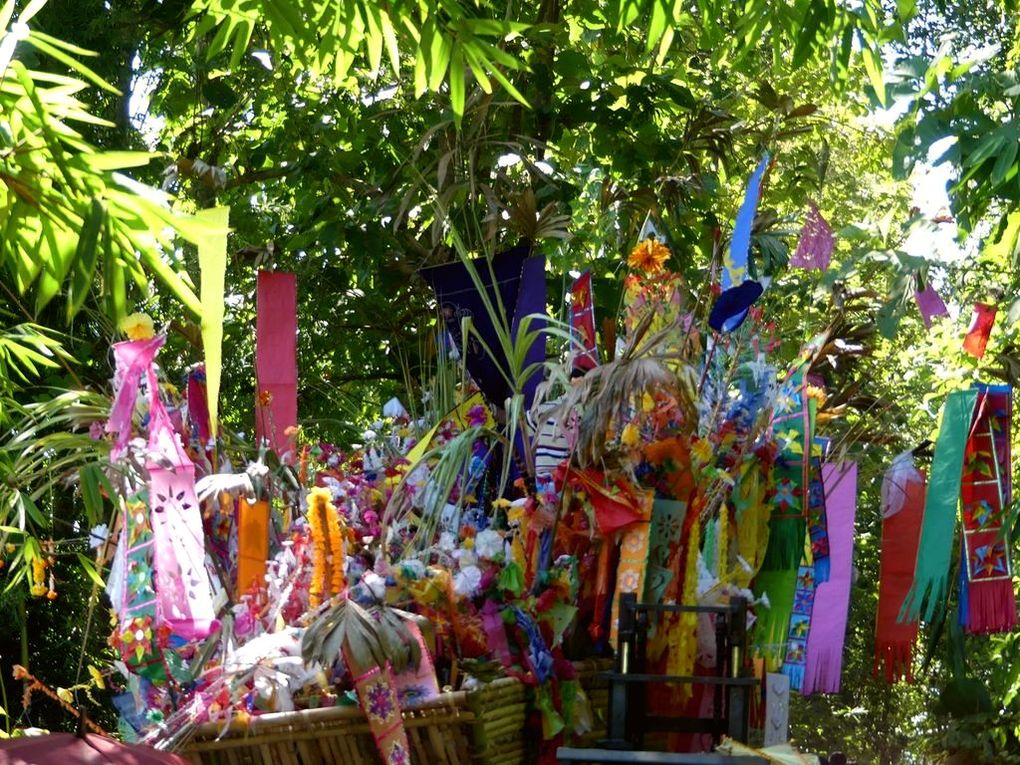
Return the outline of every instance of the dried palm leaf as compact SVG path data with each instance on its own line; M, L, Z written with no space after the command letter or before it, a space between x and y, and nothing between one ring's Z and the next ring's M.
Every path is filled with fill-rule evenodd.
M555 407L543 416L558 420L560 427L566 429L574 412L580 412L579 436L575 453L577 464L583 467L602 463L608 451L607 441L616 424L640 407L645 393L666 392L675 398L684 421L696 426L696 373L684 355L669 350L684 333L679 320L654 333L649 331L655 317L649 314L638 325L626 347L617 359L595 368L573 384ZM536 400L535 411L544 404Z

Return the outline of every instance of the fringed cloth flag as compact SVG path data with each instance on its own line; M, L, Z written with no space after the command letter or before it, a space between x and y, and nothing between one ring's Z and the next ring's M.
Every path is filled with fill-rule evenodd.
M913 466L912 453L907 452L896 458L884 477L882 488L882 508L883 516L878 610L876 618L874 675L878 676L882 666L887 683L892 683L901 678L912 681L912 653L918 632L918 623L914 621L899 621L900 609L912 582L925 503L926 481L924 474Z
M1017 622L1017 615L1009 550L1009 537L1003 527L1003 512L1011 504L1011 467L1010 452L1011 388L1007 385L979 386L975 420L965 451L961 492L967 598L966 631L973 634L1011 631Z
M804 681L801 691L805 696L815 692L834 693L839 692L851 586L854 527L857 493L857 464L850 462L823 465L822 472L827 505L830 548L830 577L816 589L809 636L807 642L807 654Z
M573 344L571 350L573 369L587 371L599 365L598 349L596 343L596 336L593 301L591 272L588 270L575 280L570 289L570 325Z
M256 331L256 434L259 442L265 441L280 458L294 451L294 442L287 430L297 425L297 294L296 275L292 273L259 271L257 286Z
M935 318L948 315L948 311L941 297L929 281L923 288L915 292L915 298L926 329L930 329Z
M800 690L803 684L806 665L807 643L810 631L816 587L813 565L801 565L798 571L794 600L787 641L785 659L781 672L790 678L790 687L795 690Z
M946 601L949 593L949 568L953 547L957 505L960 497L964 456L977 396L977 390L957 390L949 394L943 409L942 420L935 446L929 488L926 495L918 554L912 584L902 606L900 618L908 622L916 622L920 617L929 622Z
M767 670L778 672L785 659L785 651L789 625L792 614L798 575L798 568L777 570L761 570L755 578L753 590L756 596L765 598L765 602L755 608L756 619L752 640L756 655L763 657Z
M808 269L818 269L824 271L828 268L834 247L834 237L830 226L820 213L816 205L812 203L803 225L796 250L790 259L790 266Z
M974 308L971 324L963 343L963 349L972 356L979 358L983 357L994 323L997 311L995 306L977 303Z

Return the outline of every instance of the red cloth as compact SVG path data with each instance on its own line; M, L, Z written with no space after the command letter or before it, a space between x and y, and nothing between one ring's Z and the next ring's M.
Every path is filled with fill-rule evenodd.
M964 340L963 347L966 352L978 358L983 357L990 334L994 323L997 310L995 306L977 302L974 307L974 312L969 330Z
M293 450L294 440L285 431L297 424L297 352L296 275L292 273L260 271L258 275L256 329L256 432L259 442L265 439L278 456Z
M924 510L926 487L923 474L918 473L921 481L908 481L897 489L903 493L903 507L894 514L884 518L882 528L879 597L876 625L874 675L878 676L883 664L886 681L892 683L902 678L912 681L912 650L918 634L918 622L898 622L901 607L912 584Z
M574 344L571 349L574 368L586 371L591 369L599 364L596 342L591 272L587 271L576 279L570 289L571 307L570 319L571 333Z

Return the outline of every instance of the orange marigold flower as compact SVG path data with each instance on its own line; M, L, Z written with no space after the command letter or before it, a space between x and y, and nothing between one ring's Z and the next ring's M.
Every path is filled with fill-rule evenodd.
M272 404L273 398L271 391L264 389L258 393L257 401L259 406L266 407Z
M670 255L670 249L656 239L651 237L638 243L632 250L627 261L630 267L648 274L656 273L661 270L664 264Z

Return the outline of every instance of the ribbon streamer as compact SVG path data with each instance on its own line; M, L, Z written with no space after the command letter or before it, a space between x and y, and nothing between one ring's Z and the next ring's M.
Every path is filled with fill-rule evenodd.
M958 390L950 393L944 406L942 420L934 451L929 490L926 496L919 548L912 585L902 606L900 618L911 623L920 617L929 622L947 600L949 583L949 566L952 553L957 504L959 500L965 447L977 396L977 390Z

